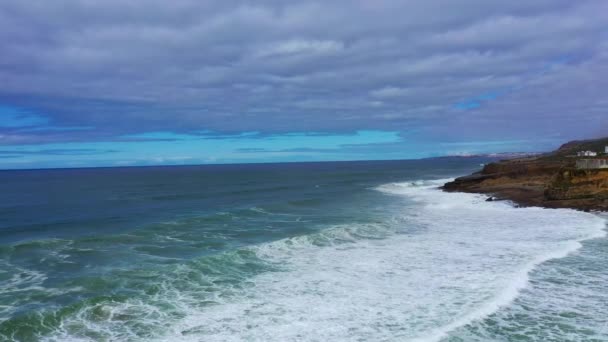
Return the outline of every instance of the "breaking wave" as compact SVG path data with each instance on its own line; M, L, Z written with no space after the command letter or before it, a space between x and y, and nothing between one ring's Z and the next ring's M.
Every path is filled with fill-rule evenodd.
M515 208L504 202L485 202L485 196L442 192L436 188L445 180L385 184L374 189L402 201L400 208L381 221L334 225L320 231L201 257L186 263L172 263L152 269L125 272L115 271L109 276L118 283L114 287L130 290L106 296L88 299L59 310L21 318L48 328L37 330L35 338L50 341L128 340L187 341L340 341L363 340L386 341L438 341L456 329L489 316L512 302L529 284L529 274L540 264L548 260L564 257L580 248L581 241L604 235L605 220L592 214L563 209ZM23 332L9 329L24 323L8 321L0 329L5 337L14 337ZM271 216L264 209L251 208L256 212ZM38 284L37 275L32 275L32 283Z

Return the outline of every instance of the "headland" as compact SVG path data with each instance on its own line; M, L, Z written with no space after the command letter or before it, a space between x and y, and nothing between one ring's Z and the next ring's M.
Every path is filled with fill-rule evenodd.
M569 208L587 211L608 211L608 138L590 140L572 141L565 144L555 151L534 156L503 160L487 164L480 171L468 176L461 177L447 183L442 187L444 191L478 193L489 194L489 200L509 200L521 206L537 206L551 208Z

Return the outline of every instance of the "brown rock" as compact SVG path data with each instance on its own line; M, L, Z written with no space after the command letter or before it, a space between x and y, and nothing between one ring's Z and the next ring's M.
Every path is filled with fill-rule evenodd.
M506 160L486 165L481 171L471 175L458 178L452 182L447 183L442 187L446 191L454 191L490 194L499 199L507 199L523 206L539 206L553 208L571 208L583 210L608 210L608 169L586 170L579 170L574 167L576 160L572 155L579 150L598 150L600 146L608 145L608 138L603 139L569 142L556 151L540 156Z

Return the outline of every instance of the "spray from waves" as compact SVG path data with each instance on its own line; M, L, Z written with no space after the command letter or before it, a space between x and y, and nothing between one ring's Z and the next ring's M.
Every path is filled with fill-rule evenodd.
M270 340L282 341L311 340L437 340L449 333L452 329L489 314L510 301L527 283L527 274L539 263L552 258L561 257L579 247L578 241L600 235L604 222L591 215L565 210L549 211L537 208L515 209L504 203L486 203L481 196L465 194L446 194L435 189L440 182L417 182L413 184L392 184L378 189L416 200L418 205L404 209L406 227L388 223L382 230L377 226L369 227L379 239L370 239L357 228L354 233L343 227L329 229L331 239L323 239L321 235L292 238L258 246L253 249L260 258L282 266L282 272L262 273L251 279L252 286L221 304L202 311L190 311L163 340L179 339L196 341L204 336L206 341Z
M315 234L305 235L201 258L190 263L175 266L170 269L157 270L144 275L155 282L136 286L142 293L132 293L130 297L114 296L93 298L48 315L32 317L32 321L38 321L54 330L49 334L43 333L32 336L37 340L48 341L86 341L99 339L118 340L138 340L163 339L167 330L172 331L167 340L172 340L176 335L181 340L189 338L197 339L198 326L182 326L177 323L184 318L191 319L202 312L207 312L217 306L225 306L231 303L245 301L255 286L255 277L268 272L286 272L290 266L284 263L285 258L306 250L312 250L325 247L348 248L344 246L366 239L380 239L392 233L390 226L383 224L364 224L352 226L336 226ZM113 274L111 278L135 277L136 270L123 274Z
M424 337L415 339L412 341L425 342L438 341L449 335L449 333L459 328L467 325L473 322L481 320L489 316L512 303L529 284L529 274L539 265L550 260L563 258L579 249L582 245L577 241L569 244L561 250L550 253L540 256L533 261L527 264L513 276L513 281L509 284L496 296L476 310L458 319L451 323L436 329ZM601 234L598 234L589 238L605 236Z
M566 210L545 210L537 208L514 209L506 203L485 202L483 196L445 193L434 189L444 181L386 184L377 190L413 200L391 218L381 222L335 226L319 232L243 248L156 271L153 276L141 274L143 282L133 287L142 292L126 297L95 298L64 311L51 332L39 336L41 340L93 340L98 339L224 341L259 340L269 341L360 340L410 340L437 341L458 327L487 316L510 302L527 285L529 272L541 262L566 255L579 247L579 241L601 235L605 222L593 215ZM120 277L135 277L132 273Z
M448 324L435 329L423 337L414 339L413 341L425 342L438 341L447 336L452 331L489 316L497 311L513 302L519 295L521 291L529 285L529 274L539 265L550 260L563 258L576 251L582 247L581 242L587 240L606 236L605 225L605 216L599 215L603 218L604 222L599 222L596 229L587 233L586 235L577 237L571 241L567 241L562 244L560 249L553 250L538 256L526 264L517 272L512 276L512 281L493 298L479 307L479 308L463 316ZM419 181L407 183L397 183L387 184L379 187L378 190L392 194L405 195L419 201L428 201L429 205L438 205L438 201L431 200L434 194L429 193L425 190L436 188L452 179L442 179L444 180L426 181ZM477 201L485 196L478 195ZM498 204L500 207L504 204Z

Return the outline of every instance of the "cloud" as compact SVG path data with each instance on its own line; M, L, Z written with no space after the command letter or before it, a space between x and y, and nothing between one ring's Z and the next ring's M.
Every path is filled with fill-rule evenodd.
M68 156L89 155L95 155L100 154L115 153L119 151L115 150L107 150L85 149L46 149L42 150L0 150L0 155L7 156L41 155Z
M10 128L29 127L41 125L47 123L47 119L38 115L31 113L22 109L10 106L0 106L0 128Z
M412 93L411 90L406 89L408 88L403 88L388 86L389 87L384 87L380 89L374 90L370 92L371 96L379 98L397 98L406 96Z
M258 57L267 57L291 55L297 55L332 54L337 53L344 49L344 44L340 42L328 40L290 40L271 44L261 47L259 51L254 55Z
M342 136L362 130L419 132L419 141L524 140L539 136L562 140L604 134L598 127L608 127L603 91L608 85L608 33L604 27L608 3L602 0L552 0L496 2L482 0L374 1L311 1L286 2L269 0L247 3L237 1L151 0L117 1L60 0L43 2L9 1L0 3L0 144L15 146L70 143L75 145L102 142L162 142L169 144L182 139L239 139L244 132L254 132L261 139L293 132L318 132Z
M177 134L165 132L157 132L115 141L98 141L94 142L33 144L24 146L12 145L0 151L0 155L13 155L23 157L19 161L3 163L4 168L56 167L69 165L108 166L121 164L138 165L170 164L175 165L217 162L222 163L273 161L303 161L316 159L315 150L338 150L344 146L355 144L382 144L402 141L398 132L378 131L358 131L353 133L335 134L320 132L296 132L264 135L253 132L234 135L218 135L212 132L199 132L195 134ZM337 153L332 155L324 154L323 159L331 160L335 159L344 160L346 156ZM282 145L284 151L267 152ZM299 153L303 146L311 150L305 154Z

